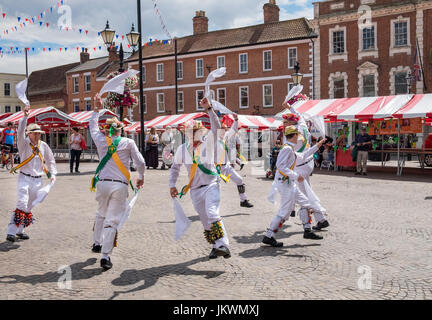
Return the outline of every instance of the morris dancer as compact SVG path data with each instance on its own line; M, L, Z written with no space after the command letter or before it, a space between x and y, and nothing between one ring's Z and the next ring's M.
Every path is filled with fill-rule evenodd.
M254 206L248 201L245 190L245 185L242 178L236 171L233 164L230 163L230 157L233 146L236 148L237 142L236 135L238 131L238 115L233 113L234 122L229 130L227 126L223 122L221 125L221 129L219 134L220 142L223 147L222 155L220 155L220 159L223 163L220 164L222 169L221 170L224 175L229 176L232 181L236 184L238 189L240 200L240 206L243 207L250 208Z
M219 172L215 164L217 161L216 157L218 145L217 140L217 130L220 129L220 123L213 109L209 104L206 98L200 101L202 108L207 108L209 114L211 125L211 132L206 136L207 131L200 121L194 121L186 126L186 143L180 145L175 154L173 163L170 172L169 184L170 188L170 194L174 198L179 195L176 184L182 164L186 166L189 174L189 183L181 189L180 198L186 194L189 190L194 207L199 216L204 228L204 235L206 239L213 247L209 256L210 260L222 256L225 258L230 258L229 242L225 228L219 213L220 197L219 178L226 180L225 176ZM205 159L202 163L201 159Z
M92 251L97 253L102 252L100 264L104 270L111 269L113 265L110 258L113 248L117 246L117 237L119 225L127 212L128 204L127 200L128 196L128 186L130 185L134 190L130 177L130 172L128 171L130 158L132 158L138 172L138 178L136 182L136 188L141 189L144 183L145 162L135 143L132 139L121 137L121 129L125 126L115 118L107 120L105 128L105 135L101 133L98 126L99 115L99 109L103 104L99 95L96 95L94 111L89 124L91 136L97 148L100 162L92 182L91 190L94 191L97 183L96 199L98 202L98 210L94 227L94 242Z
M296 126L300 132L298 141L294 148L295 151L299 153L305 152L310 149L311 135L308 127L302 115L297 112L295 108L286 103L282 105L293 113L283 115L284 119L283 123L284 129L290 125ZM310 182L310 176L313 172L314 168L314 162L312 157L303 162L298 162L295 168L296 173L302 176L305 180L305 181L298 183L300 190L305 196L309 198L309 194L306 191L305 182L311 189ZM329 222L324 217L325 210L319 202L320 210L315 211L313 215L318 224L312 227L315 230L320 230L329 226ZM299 215L305 230L311 228L311 221L310 213L304 206L299 210ZM315 194L315 202L318 199ZM294 215L290 215L295 217L295 212ZM312 199L308 200L312 202Z
M293 170L298 162L302 163L312 156L325 141L325 138L313 147L302 153L295 153L294 148L298 140L299 132L297 128L293 126L289 126L285 128L284 134L286 138L287 144L280 152L276 164L277 169L274 182L272 188L275 187L280 194L281 200L280 208L276 216L272 221L267 232L262 241L264 243L276 247L284 246L282 242L277 242L274 235L282 226L289 217L290 212L294 209L296 202L302 206L313 211L320 210L314 204L309 202L305 195L300 191L296 182L303 182L304 178ZM308 239L319 240L323 238L315 234L309 229L305 229L304 234L304 238Z
M42 177L45 173L53 184L57 173L55 160L52 152L49 146L43 141L41 141L41 134L46 133L36 124L31 124L26 127L30 106L26 106L23 111L24 116L19 122L17 136L17 145L20 159L23 159L19 165L11 169L10 173L14 173L18 170L21 170L18 178L17 201L16 209L12 214L8 228L6 241L15 242L18 238L24 240L30 239L28 235L24 233L24 229L31 225L34 219L31 210L33 207L33 202L37 199L38 193L43 187L43 182Z

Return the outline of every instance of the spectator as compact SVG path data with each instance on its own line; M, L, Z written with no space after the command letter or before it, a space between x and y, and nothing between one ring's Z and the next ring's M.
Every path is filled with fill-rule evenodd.
M146 142L148 146L146 152L146 160L147 168L148 170L151 166L152 167L157 170L158 166L158 152L159 138L155 128L151 128L149 133L146 137Z
M336 141L336 146L337 144L338 148L342 149L346 146L347 142L347 139L345 133L343 129L339 129L338 132L338 137Z
M79 164L82 151L82 144L84 139L82 135L80 133L78 128L72 128L72 133L71 133L69 138L70 152L70 173L73 173L73 165L75 161L75 171L76 173L80 173L79 168Z
M11 163L11 166L14 167L14 145L16 132L14 128L13 127L13 123L8 121L7 128L3 130L0 140L3 144L7 146L9 150L9 155Z
M358 175L367 175L367 168L368 152L370 149L372 144L372 140L370 136L366 133L366 128L362 127L360 131L360 134L356 136L355 142L355 146L357 146L357 170L355 174Z

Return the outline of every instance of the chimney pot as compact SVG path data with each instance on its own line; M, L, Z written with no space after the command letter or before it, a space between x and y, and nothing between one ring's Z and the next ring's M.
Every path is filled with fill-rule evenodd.
M265 24L275 22L279 22L279 12L280 10L276 3L276 0L269 0L269 2L265 4L264 4L263 8L264 14L264 22Z
M205 14L205 11L199 10L201 11L196 11L196 14L194 18L193 19L193 33L194 35L206 33L208 32L208 19Z

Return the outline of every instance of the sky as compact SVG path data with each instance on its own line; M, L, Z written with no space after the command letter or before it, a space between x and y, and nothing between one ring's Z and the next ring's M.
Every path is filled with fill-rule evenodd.
M130 51L126 37L121 38L131 30L131 25L137 21L137 1L133 0L38 0L34 1L22 0L2 0L0 4L0 67L0 73L16 73L25 74L25 61L24 48L29 48L28 54L29 72L79 61L79 53L84 47L89 49L91 58L106 56L107 52L102 40L98 33L105 28L108 19L110 27L116 31L116 44L123 43L125 51ZM141 0L143 43L153 39L166 40L170 37L192 35L192 20L197 10L204 10L209 20L209 31L253 25L263 23L263 5L269 0ZM280 21L302 17L313 18L312 0L275 0L280 8ZM166 29L162 27L161 18Z

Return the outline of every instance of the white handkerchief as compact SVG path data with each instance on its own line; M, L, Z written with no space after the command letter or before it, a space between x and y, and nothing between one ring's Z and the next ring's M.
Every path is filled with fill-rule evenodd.
M302 114L306 122L307 121L311 121L313 125L320 133L322 137L325 137L326 135L326 131L325 124L323 116L317 116L319 115L311 116L306 113L304 113Z
M288 102L290 99L297 95L301 93L303 89L303 87L300 83L299 85L293 87L289 92L284 101L284 103Z
M38 204L43 202L54 185L55 184L55 180L53 181L39 190L37 193L36 199L32 202L30 211Z
M28 105L29 107L30 103L26 96L26 91L28 83L28 78L25 78L25 79L17 84L16 83L15 89L17 96L27 107Z
M271 189L267 198L269 202L270 201L273 204L277 203L276 202L276 197L277 191L278 191L276 186L276 182L274 181L271 187Z
M119 94L123 94L124 92L125 82L127 78L134 76L140 72L138 71L133 69L129 69L128 71L117 76L107 82L103 87L99 93L101 97L103 93L108 92L114 92Z
M173 198L174 210L175 217L176 223L176 227L174 239L177 241L187 230L190 226L191 222L185 214L181 206L179 201L175 198Z
M223 114L235 114L225 106L219 102L215 100L211 100L211 105L213 106L214 110L218 111Z
M118 230L120 230L120 229L125 222L129 218L131 211L135 204L138 197L139 192L135 192L135 194L132 199L128 202L128 205L126 210L123 216L120 221L119 225L118 226Z
M210 100L210 84L217 78L221 77L226 74L226 68L224 67L222 67L211 72L208 76L205 83L205 97Z

